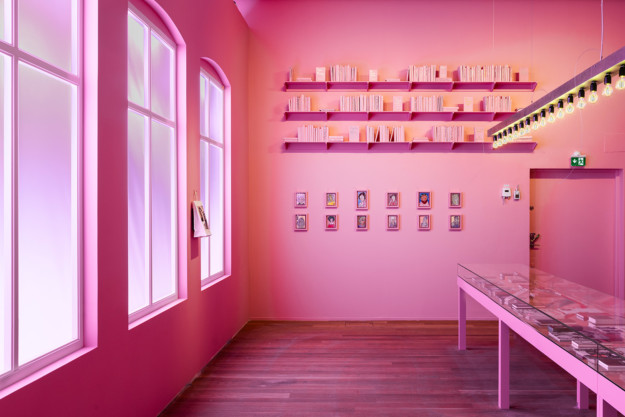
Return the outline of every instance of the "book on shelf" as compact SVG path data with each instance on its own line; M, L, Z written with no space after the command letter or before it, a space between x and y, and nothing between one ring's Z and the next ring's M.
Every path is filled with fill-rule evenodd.
M522 82L529 82L529 70L527 67L523 67L519 69L519 76L518 74L519 80L517 81Z
M358 80L358 73L357 68L349 65L335 65L330 67L330 81L335 82L354 82Z
M372 82L377 82L378 80L378 70L376 69L370 69L369 72L369 81Z
M310 77L297 77L296 80L298 82L312 82L312 78Z
M584 338L573 338L571 341L571 346L575 349L579 350L583 350L592 349L597 347L597 343L592 341L592 340Z
M349 136L349 142L359 142L360 140L360 130L359 126L349 126L348 130Z
M329 130L327 126L318 127L310 125L307 125L298 127L297 132L297 138L299 142L327 142L329 138Z
M512 71L510 65L484 65L486 66L477 65L473 66L461 65L458 68L458 77L460 82L484 82L513 81L512 76Z
M288 80L289 81L293 81L293 68L291 67L289 67Z
M328 136L328 141L331 142L342 142L344 141L344 137L342 136L334 136L330 135L332 136Z
M339 101L339 111L350 112L383 111L383 95L372 95L368 96L362 94L358 96L340 96Z
M440 65L438 73L438 78L441 79L447 79L447 66L445 65Z
M463 111L466 112L473 112L474 107L473 102L473 97L464 97L463 106Z
M473 138L474 142L484 142L485 140L485 129L480 127L474 127L474 134Z
M400 96L393 96L393 104L392 111L395 112L402 112L403 110L403 106L402 97Z
M408 69L408 81L413 82L434 82L436 79L436 65L426 65L420 66L410 65ZM446 66L445 69L446 72Z
M443 100L443 96L417 96L415 97L411 97L410 103L410 107L412 112L440 112L444 111Z
M511 97L509 96L485 96L483 99L483 105L484 111L489 112L512 112Z
M289 98L288 109L291 112L311 112L310 97L302 95L300 96Z
M432 126L432 137L434 141L439 142L464 142L464 126L450 126L441 125L437 126Z
M326 80L326 67L316 67L315 80L318 82L325 82Z
M459 106L443 106L442 109L443 112L457 112L459 110Z
M400 78L386 78L385 81L388 82L399 82L401 81Z

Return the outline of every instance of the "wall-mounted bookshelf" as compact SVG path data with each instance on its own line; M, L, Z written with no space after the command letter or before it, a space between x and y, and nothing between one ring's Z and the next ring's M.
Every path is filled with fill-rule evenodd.
M488 92L499 91L508 91L531 92L536 89L537 83L533 82L509 81L511 82L462 82L458 81L424 82L392 81L370 81L334 82L328 81L324 82L308 81L285 81L285 91L395 91L484 91Z
M284 150L288 152L361 152L365 151L378 152L408 152L441 153L453 152L464 153L532 153L538 144L532 141L510 143L504 147L497 149L492 149L492 143L488 142L444 142L422 141L390 142L342 142L338 141L316 142L305 142L290 140L284 140Z
M389 111L379 112L358 112L322 111L300 112L291 112L287 111L285 114L285 120L290 121L446 121L450 122L455 121L463 122L467 121L478 122L484 122L501 121L514 114L514 112L465 112L461 111L453 112L393 112Z

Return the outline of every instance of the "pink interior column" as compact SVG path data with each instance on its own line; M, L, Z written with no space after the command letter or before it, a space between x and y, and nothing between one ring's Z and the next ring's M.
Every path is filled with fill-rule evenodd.
M603 399L600 395L597 395L597 417L617 417L617 410L608 403L605 401Z
M588 387L587 387L578 380L577 381L577 405L579 409L588 409L589 405L589 391Z
M499 394L498 403L500 409L509 409L509 379L510 357L509 334L509 327L501 320L499 320L499 376L498 374L499 385L498 396Z
M466 350L466 298L464 290L458 287L458 350Z

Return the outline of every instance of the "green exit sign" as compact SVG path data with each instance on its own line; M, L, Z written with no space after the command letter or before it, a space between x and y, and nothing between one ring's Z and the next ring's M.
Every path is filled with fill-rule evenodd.
M586 165L586 156L572 156L571 159L571 166L574 167L585 167Z

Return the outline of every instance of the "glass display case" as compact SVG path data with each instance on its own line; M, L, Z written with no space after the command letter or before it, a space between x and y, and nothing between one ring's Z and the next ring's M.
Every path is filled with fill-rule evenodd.
M457 276L523 322L534 328L538 333L567 352L573 357L603 376L621 389L625 391L625 301L562 278L524 265L458 264Z

